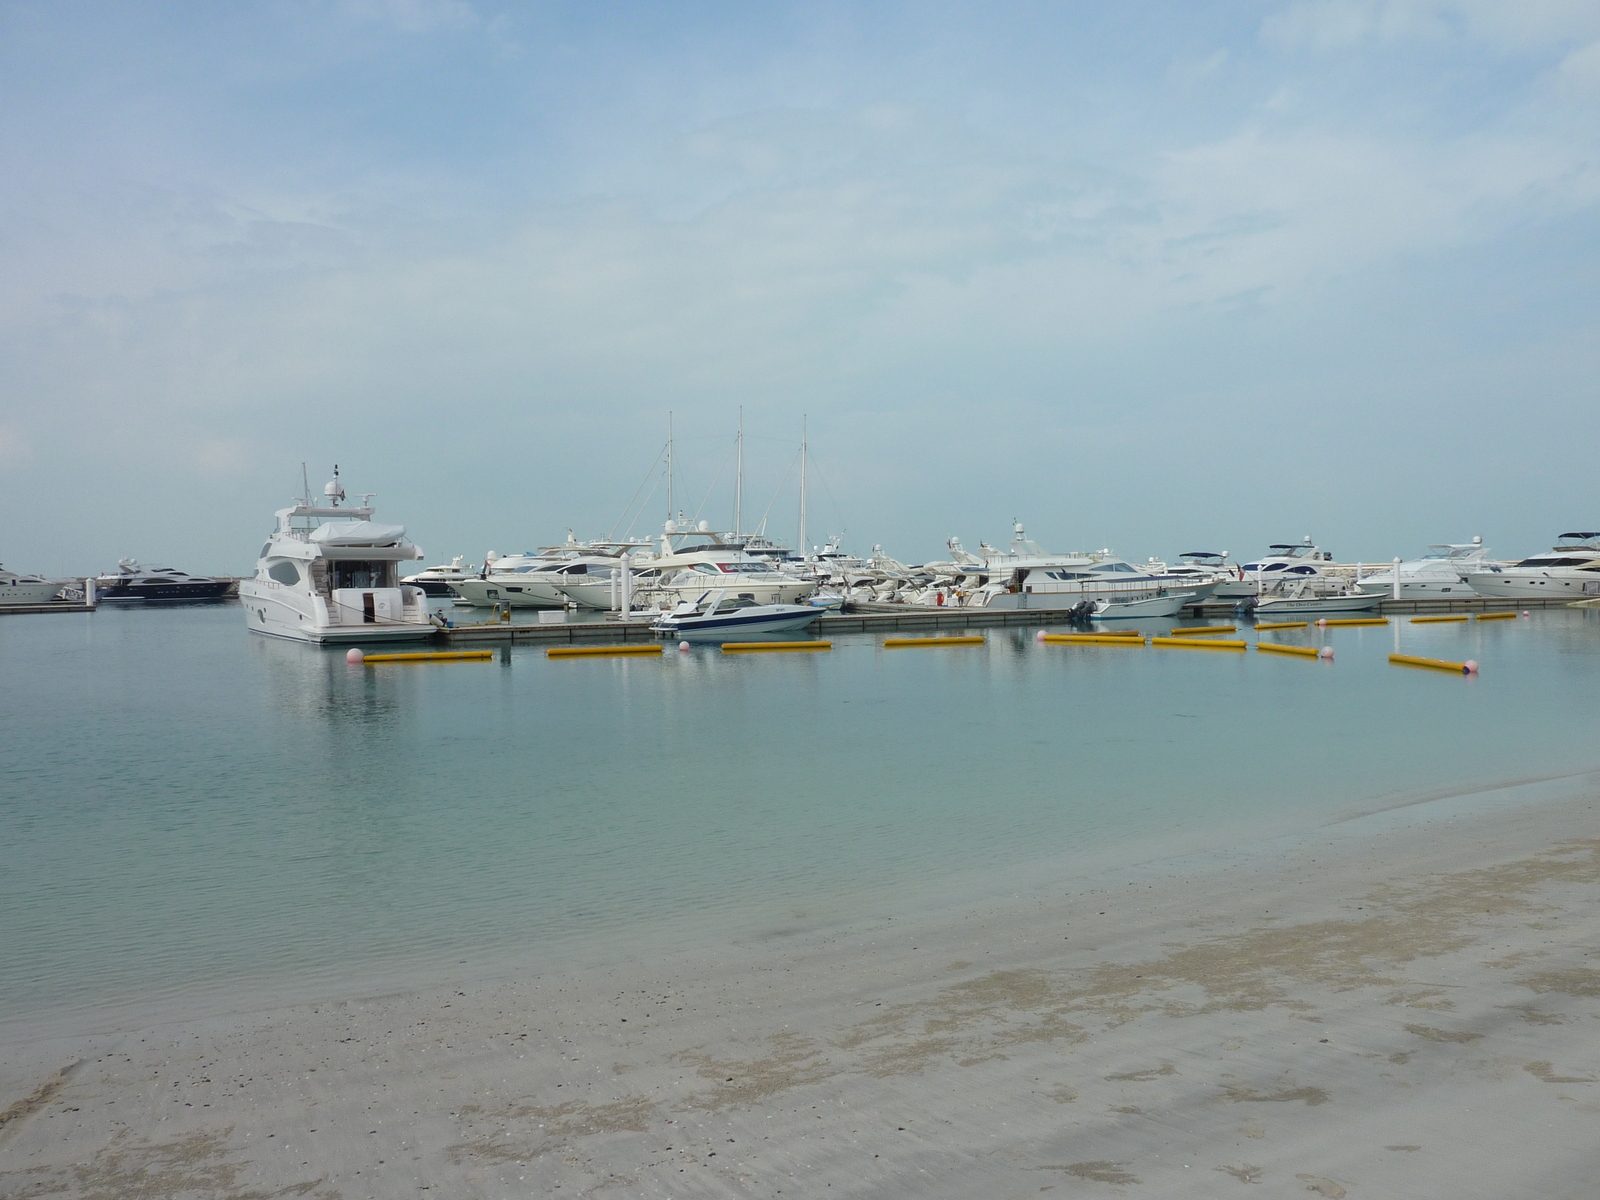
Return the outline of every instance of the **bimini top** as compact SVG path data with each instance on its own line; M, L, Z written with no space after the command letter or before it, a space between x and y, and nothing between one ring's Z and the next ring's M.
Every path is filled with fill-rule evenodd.
M1562 539L1585 540L1600 538L1600 532L1569 532L1558 535Z
M1221 559L1227 556L1225 554L1214 552L1184 552L1178 557L1183 558L1208 558Z
M337 520L324 522L309 534L309 542L328 546L392 546L402 541L406 532L404 526L383 524L365 520Z

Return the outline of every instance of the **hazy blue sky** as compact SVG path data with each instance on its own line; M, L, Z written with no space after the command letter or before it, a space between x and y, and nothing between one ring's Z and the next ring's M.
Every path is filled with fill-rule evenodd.
M351 491L376 491L380 517L406 523L432 559L611 533L678 416L682 503L721 526L732 521L727 459L740 403L749 433L747 516L774 501L808 412L816 464L810 530L917 561L942 556L945 536L1001 541L1015 516L1053 549L1111 546L1132 558L1208 547L1244 555L1308 532L1340 557L1386 558L1479 533L1506 555L1536 550L1569 528L1600 528L1594 452L1600 445L1600 5L1590 0L1334 0L1317 3L505 3L500 0L269 0L249 4L0 0L0 558L16 569L87 572L127 554L195 570L245 570L307 460L315 486L338 461ZM793 477L773 505L772 532L794 534ZM659 490L634 532L657 528L666 503Z

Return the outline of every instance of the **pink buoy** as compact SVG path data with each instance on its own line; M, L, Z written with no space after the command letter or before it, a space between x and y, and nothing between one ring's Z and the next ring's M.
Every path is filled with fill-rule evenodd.
M679 652L686 652L690 650L690 643L684 639L678 645Z
M1043 642L1047 636L1046 630L1040 629L1035 636L1035 641Z
M1528 617L1532 614L1527 610L1524 610L1521 615L1524 617Z
M1326 618L1320 618L1315 624L1319 627L1326 627L1328 622Z
M1334 658L1334 649L1330 646L1324 646L1319 651L1319 658L1331 662Z
M347 663L354 665L359 665L364 662L364 654L362 650L358 648L352 648L347 651L346 658Z
M1467 660L1463 665L1464 673L1469 674L1474 674L1478 673L1479 665L1475 660Z

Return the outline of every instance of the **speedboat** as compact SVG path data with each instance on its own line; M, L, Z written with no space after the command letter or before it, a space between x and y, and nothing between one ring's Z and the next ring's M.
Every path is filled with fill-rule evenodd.
M1233 568L1232 578L1224 578L1210 595L1215 600L1240 600L1269 593L1287 583L1325 576L1324 563L1331 562L1332 554L1319 550L1308 534L1300 544L1274 544L1269 547L1271 553L1255 561Z
M1473 591L1485 597L1512 598L1557 596L1572 600L1600 596L1600 532L1571 532L1560 535L1561 541L1549 553L1532 556L1509 566L1488 565L1484 570L1468 574L1467 582Z
M402 584L398 578L399 564L422 559L422 551L405 541L405 526L375 523L370 504L346 508L336 466L334 477L324 488L325 504L314 505L309 496L276 513L276 527L261 550L255 575L240 582L239 591L249 628L256 633L316 643L398 641L431 637L435 631L422 588Z
M117 572L99 577L96 582L99 600L110 602L143 602L208 601L222 599L232 587L232 580L190 575L168 567L142 567L135 559L119 559Z
M1215 579L1198 579L1193 576L1144 570L1113 554L1109 549L1088 553L1051 554L1026 537L1023 525L1017 522L1008 553L981 544L988 582L965 600L966 606L999 609L1072 610L1084 601L1105 600L1118 605L1138 601L1177 601L1174 610L1206 599L1217 585Z
M401 581L403 585L421 588L429 597L445 597L453 594L454 585L464 581L478 578L477 570L469 566L463 566L464 556L455 556L447 566L432 567L405 577Z
M55 600L64 587L69 586L67 581L46 579L37 575L19 574L0 566L0 606L45 604Z
M1300 579L1291 583L1285 583L1254 600L1253 611L1257 619L1274 620L1281 615L1324 615L1340 613L1376 612L1385 597L1382 593L1363 592L1354 587L1327 583L1320 586L1315 580Z
M1417 559L1399 563L1399 598L1425 598L1450 595L1471 596L1474 590L1466 583L1468 576L1496 566L1487 560L1487 548L1483 546L1481 537L1475 536L1471 542L1463 544L1437 544L1429 547L1430 553ZM1356 585L1360 590L1390 596L1395 595L1396 567L1361 577Z
M1150 618L1168 618L1178 616L1183 608L1192 602L1186 594L1178 594L1142 599L1104 599L1094 602L1089 618L1095 621Z
M650 628L662 637L679 637L689 640L716 640L727 634L745 635L796 631L805 628L822 615L822 609L802 604L761 604L748 594L729 597L724 588L702 594L697 600L682 602L656 619Z

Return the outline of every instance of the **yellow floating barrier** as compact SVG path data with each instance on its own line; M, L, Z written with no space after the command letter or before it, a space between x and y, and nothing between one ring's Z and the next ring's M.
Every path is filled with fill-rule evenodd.
M977 635L949 636L918 638L886 638L882 644L888 648L923 647L957 645L981 645L985 643L985 637Z
M832 641L794 641L786 642L722 643L721 652L728 653L774 651L826 651L832 649Z
M494 654L492 650L476 651L424 652L365 655L361 661L369 663L451 661L483 661L492 659Z
M1180 627L1174 627L1170 632L1171 636L1186 636L1207 635L1225 633L1232 633L1237 631L1237 627L1232 625L1226 626Z
M1039 641L1049 644L1091 644L1132 646L1143 647L1146 641L1142 636L1117 634L1095 635L1086 634L1054 635L1047 634Z
M1258 642L1255 645L1258 652L1264 652L1286 654L1314 658L1319 657L1320 651L1318 647L1304 647L1273 643Z
M1390 622L1385 616L1376 618L1361 618L1327 619L1323 622L1327 627L1342 626L1386 625Z
M1474 662L1463 663L1437 659L1399 654L1389 654L1388 661L1393 664L1428 668L1447 671L1458 674L1474 674L1478 665Z
M1514 611L1509 612L1481 613L1476 616L1476 621L1511 619L1515 619L1519 614Z
M660 657L664 652L664 646L659 644L588 646L569 646L551 647L546 650L547 658L570 657L615 656L621 655L640 656L652 655Z
M1289 629L1308 628L1308 622L1284 622L1262 623L1256 624L1253 628L1258 631L1267 630Z
M1416 624L1423 623L1446 623L1467 622L1470 618L1466 615L1456 615L1419 616L1410 618L1410 623Z
M1179 646L1183 647L1243 651L1248 647L1244 640L1200 640L1184 637L1152 637L1149 642L1153 646Z

